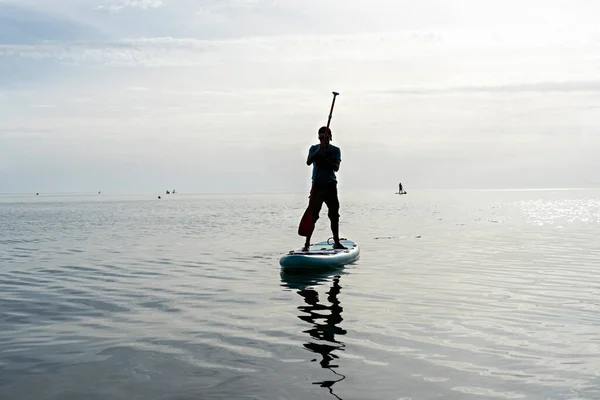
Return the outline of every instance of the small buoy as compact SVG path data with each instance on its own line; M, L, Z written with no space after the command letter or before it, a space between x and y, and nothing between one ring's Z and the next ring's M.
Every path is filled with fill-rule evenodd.
M159 194L158 199L161 199L161 196Z

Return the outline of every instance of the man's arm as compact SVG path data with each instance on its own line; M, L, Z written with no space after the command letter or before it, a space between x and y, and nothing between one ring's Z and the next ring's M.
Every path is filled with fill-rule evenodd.
M341 160L332 160L326 157L322 157L322 158L318 160L318 164L323 167L333 169L336 173L339 169Z
M334 152L333 157L332 159L325 158L327 165L328 165L336 172L338 172L340 167L341 159L341 150L338 148L334 148Z
M309 150L309 154L307 158L307 162L305 163L310 166L321 153L322 155L323 149L319 144L319 147L311 152L312 148Z
M334 148L333 154L330 154L329 157L325 156L319 157L316 162L318 166L323 168L330 169L338 173L339 169L341 160L341 152L339 148Z

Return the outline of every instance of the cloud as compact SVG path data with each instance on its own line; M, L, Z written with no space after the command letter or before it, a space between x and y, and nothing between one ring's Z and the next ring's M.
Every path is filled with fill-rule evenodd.
M64 15L53 13L36 11L35 9L11 4L0 3L0 45L5 44L32 44L50 41L59 42L65 42L81 40L100 40L104 37L96 28Z
M137 8L145 10L162 7L164 3L160 0L122 0L119 2L114 2L108 5L100 5L94 8L100 10L107 10L114 13L120 12L122 10L128 8Z
M206 52L217 53L225 59L244 59L254 63L279 61L330 60L338 58L376 60L384 60L425 50L426 46L437 38L433 33L416 33L391 35L377 35L363 34L322 37L316 36L290 36L278 38L261 37L224 40L206 40L168 37L127 39L113 42L64 43L53 43L33 45L0 45L0 58L53 59L68 63L82 64L87 62L119 66L185 66L201 64L206 61L204 56ZM417 48L417 42L421 47Z
M47 136L53 132L50 129L36 128L33 129L20 126L16 126L11 128L0 128L0 139L13 138L19 138L32 137L34 138Z
M298 62L343 60L355 62L400 64L404 70L420 63L426 63L428 68L435 66L451 75L455 66L471 69L475 72L472 76L487 69L502 70L519 68L527 72L528 67L543 68L538 75L563 68L567 68L574 63L585 63L580 69L589 68L590 72L599 61L592 56L600 47L591 34L575 34L571 37L561 35L561 41L554 43L545 34L528 40L504 33L468 31L419 30L391 33L361 33L330 35L309 34L278 36L259 36L225 39L201 39L189 37L184 38L168 36L127 38L109 41L79 41L75 43L0 44L0 57L6 58L41 59L53 59L64 63L79 64L86 63L119 66L189 66L205 64L207 53L217 55L220 62L236 62L243 61L255 64L275 62ZM474 91L478 88L465 89Z
M598 41L596 16L600 6L590 0L567 2L563 0L531 0L527 1L507 0L500 4L487 1L469 0L454 2L443 0L424 0L417 2L410 0L313 0L293 1L271 0L27 0L7 0L15 4L26 4L35 9L72 16L84 24L114 33L117 38L144 36L166 36L198 38L239 38L259 35L270 36L313 34L318 35L350 34L360 32L388 32L441 30L448 31L464 31L469 41L494 46L507 41L513 46L528 45L533 42L551 44L568 40L577 35L587 36L591 30ZM481 34L486 31L496 31L491 35Z
M478 94L488 94L492 93L501 94L543 93L595 93L600 92L600 81L566 81L564 82L545 82L513 84L482 86L463 86L440 88L404 88L385 90L380 92L386 94L411 95L437 95Z
M220 0L214 1L206 1L202 2L196 10L197 14L221 12L228 10L235 9L246 9L255 8L266 5L270 6L277 5L277 3L273 1L257 0Z

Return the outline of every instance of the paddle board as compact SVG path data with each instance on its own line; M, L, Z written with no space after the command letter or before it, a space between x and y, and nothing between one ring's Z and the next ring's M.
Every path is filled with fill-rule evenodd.
M323 268L331 268L349 264L359 259L360 249L357 243L351 240L341 238L340 242L348 249L333 249L333 240L319 242L310 245L308 251L304 251L300 248L289 252L281 257L280 262L281 267L285 269L300 269L308 271Z

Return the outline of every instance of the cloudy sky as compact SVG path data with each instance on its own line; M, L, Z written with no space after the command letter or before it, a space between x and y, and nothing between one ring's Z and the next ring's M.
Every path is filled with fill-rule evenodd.
M593 0L301 0L0 0L0 193L45 192L154 192L176 187L180 192L301 192L308 188L311 169L304 164L309 146L316 142L317 128L326 123L333 90L340 92L332 122L334 144L341 147L343 160L339 174L340 189L396 189L399 180L409 189L428 188L501 188L600 187L600 27L600 2Z

